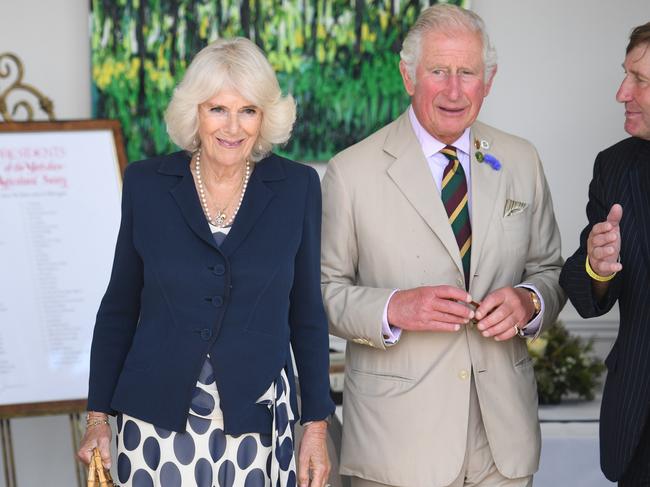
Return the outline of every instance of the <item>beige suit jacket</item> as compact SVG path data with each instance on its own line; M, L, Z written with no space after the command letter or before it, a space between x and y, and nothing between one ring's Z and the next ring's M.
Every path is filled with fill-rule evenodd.
M382 313L392 290L445 284L464 287L459 250L438 191L406 112L392 123L331 159L323 183L322 288L331 333L347 340L341 473L396 486L431 487L448 485L459 475L466 447L471 371L475 380L486 432L498 470L510 478L532 475L538 468L540 449L536 383L525 341L517 338L500 343L484 337L470 325L455 333L429 332L403 332L398 344L387 348L382 337ZM557 281L562 264L559 232L553 212L552 201L537 152L529 142L477 122L471 127L471 140L487 141L490 153L500 160L502 168L497 170L471 156L471 216L473 233L470 292L477 301L493 290L527 281L537 286L545 302L543 326L550 326L566 300ZM526 204L512 212L509 200Z

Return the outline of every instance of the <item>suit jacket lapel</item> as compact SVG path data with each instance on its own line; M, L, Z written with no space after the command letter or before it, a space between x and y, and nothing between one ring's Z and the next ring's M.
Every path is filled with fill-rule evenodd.
M190 171L189 163L190 159L185 153L179 153L179 157L169 161L160 167L159 172L163 174L172 175L181 177L180 182L169 191L178 205L184 218L191 229L196 235L210 245L218 249L202 210L195 187L194 180Z
M650 224L647 223L650 216L650 195L647 188L643 186L648 179L648 174L642 174L641 165L650 165L650 142L643 141L640 146L636 159L631 164L627 179L630 191L625 187L621 193L623 200L620 202L623 207L623 219L627 218L632 220L632 228L636 228L635 234L639 236L643 250L642 254L646 262L646 266L650 269L650 234ZM630 195L633 204L626 205L626 195ZM644 170L650 171L649 167Z
M488 233L493 222L495 211L499 210L498 203L502 200L498 197L503 178L502 174L503 170L495 170L488 164L479 162L476 158L473 144L475 140L485 140L489 145L489 153L498 154L499 148L493 146L493 141L480 131L480 127L475 124L471 129L470 138L470 150L471 191L472 201L471 205L472 241L470 272L470 288L471 281L477 273L482 251L489 237Z
M423 219L440 240L462 274L463 270L459 249L444 206L419 143L413 131L407 112L397 119L393 129L388 135L383 149L396 159L388 168L388 174L415 210Z
M227 237L221 246L222 253L227 256L231 255L247 236L275 194L267 182L280 180L285 178L285 173L276 156L273 155L256 164L250 179L240 208L230 231Z
M169 191L178 205L185 220L193 232L204 241L227 256L232 254L246 237L274 195L273 191L265 182L285 179L284 170L275 156L270 156L257 164L252 173L242 203L229 234L220 247L215 242L200 204L191 172L189 166L189 157L183 153L179 153L179 157L169 161L161 166L159 172L168 175L181 176L180 182Z

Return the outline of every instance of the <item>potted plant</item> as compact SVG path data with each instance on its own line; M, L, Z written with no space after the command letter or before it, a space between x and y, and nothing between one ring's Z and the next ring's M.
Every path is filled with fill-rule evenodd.
M586 400L593 400L596 387L600 384L600 376L606 368L601 360L592 354L593 346L593 340L585 341L579 337L570 334L560 321L553 326L548 328L536 339L528 342L528 349L533 361L537 383L539 404L558 404L566 395L575 395Z

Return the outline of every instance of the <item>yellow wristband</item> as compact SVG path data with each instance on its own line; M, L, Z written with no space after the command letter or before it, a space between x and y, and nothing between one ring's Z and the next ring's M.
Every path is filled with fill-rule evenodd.
M606 282L611 280L615 277L617 273L615 271L614 273L610 275L605 277L601 276L594 271L590 265L589 258L588 254L585 263L585 268L588 275L593 279L599 282Z

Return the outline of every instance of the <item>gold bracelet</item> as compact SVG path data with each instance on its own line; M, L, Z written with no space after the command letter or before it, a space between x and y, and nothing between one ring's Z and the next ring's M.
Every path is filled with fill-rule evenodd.
M107 415L104 413L95 413L93 414L89 412L86 416L86 427L95 426L101 424L109 424Z
M596 273L592 268L589 261L589 256L587 255L585 263L585 268L588 275L593 279L599 282L607 282L611 280L616 276L617 272L615 272L608 276L603 277Z
M85 418L87 422L98 419L108 419L108 415L105 413L94 412L92 413L88 412L90 413L87 413Z
M109 421L106 419L97 419L99 420L95 420L87 421L86 427L88 428L103 424L109 425Z

